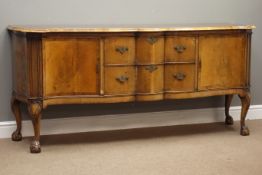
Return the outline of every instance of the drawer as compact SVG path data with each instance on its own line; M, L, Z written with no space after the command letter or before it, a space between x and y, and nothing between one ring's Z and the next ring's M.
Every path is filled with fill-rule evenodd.
M108 95L128 95L132 94L133 96L135 89L135 78L136 70L134 66L112 66L110 67L106 67L105 70L105 84L104 82L105 88L105 94Z
M138 94L143 93L159 93L163 92L163 74L164 72L163 65L148 65L146 66L138 66L137 71L137 92Z
M164 84L165 88L165 91L174 91L183 92L190 91L194 91L195 83L195 64L176 64L174 65L166 65L165 68L165 80Z
M135 38L133 37L109 37L105 39L104 51L105 59L105 64L126 64L130 65L134 64L135 58Z
M196 53L196 39L195 37L183 36L175 36L173 37L167 37L165 43L165 61L168 62L187 62L187 61L191 62L195 61Z
M140 49L137 49L136 52L136 60L137 64L159 64L163 63L164 59L164 39L163 37L153 36L144 36L142 37L138 37L136 41L136 47Z

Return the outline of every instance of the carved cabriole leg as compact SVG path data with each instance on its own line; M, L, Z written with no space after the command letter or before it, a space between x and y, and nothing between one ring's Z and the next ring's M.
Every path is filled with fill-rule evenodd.
M225 124L228 125L233 125L234 122L232 117L229 113L229 109L233 98L233 95L226 95L225 98L225 116L226 116L225 120Z
M34 130L34 137L32 142L30 146L30 149L31 153L39 153L41 152L40 141L40 122L41 118L42 104L40 101L30 101L28 105L28 109L30 116L31 116Z
M240 133L242 136L246 136L249 135L249 130L247 126L245 124L245 120L250 104L250 95L248 91L247 94L246 92L243 96L242 94L240 95L239 96L241 100L242 105L241 114L241 122L240 120L241 124Z
M13 96L11 100L11 108L16 120L17 128L12 134L12 140L15 141L21 141L22 139L21 128L22 130L22 124L21 122L22 120L20 108L20 101L19 101Z

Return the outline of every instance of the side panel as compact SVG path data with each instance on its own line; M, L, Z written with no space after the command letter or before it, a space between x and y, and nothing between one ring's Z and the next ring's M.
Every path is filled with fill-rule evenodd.
M16 95L20 97L25 98L28 96L28 69L27 50L27 44L26 37L24 34L20 33L11 33L11 38L12 58L12 74L13 90Z

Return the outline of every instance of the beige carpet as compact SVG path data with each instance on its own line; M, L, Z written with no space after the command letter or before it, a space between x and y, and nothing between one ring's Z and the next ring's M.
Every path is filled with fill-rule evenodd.
M0 139L0 175L47 175L51 174L60 175L262 175L262 120L246 121L251 131L251 136L245 137L239 135L239 124L237 121L234 126L225 126L221 123L178 126L116 131L87 133L66 135L46 136L42 136L42 154L30 154L28 147L30 142L30 138L26 138L21 142L13 142L9 139Z

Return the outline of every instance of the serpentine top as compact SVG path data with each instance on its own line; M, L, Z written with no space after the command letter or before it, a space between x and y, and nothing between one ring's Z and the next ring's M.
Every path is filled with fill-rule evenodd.
M222 24L191 24L190 26L188 25L140 25L134 26L130 25L126 26L127 25L115 26L102 25L92 26L20 26L12 25L8 26L8 30L10 31L28 33L42 33L63 32L155 32L176 31L196 31L217 30L238 30L236 29L243 30L250 30L256 28L254 25L242 25Z

